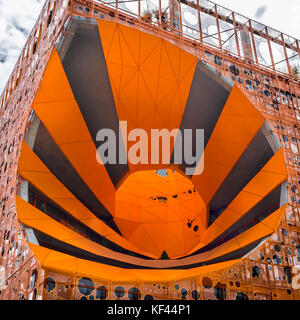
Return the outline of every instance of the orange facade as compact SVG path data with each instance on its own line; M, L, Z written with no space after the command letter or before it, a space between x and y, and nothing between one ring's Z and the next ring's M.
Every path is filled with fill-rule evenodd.
M2 97L2 131L9 154L3 158L3 217L1 221L3 254L0 263L5 269L6 282L0 295L1 299L29 298L60 299L77 299L95 297L99 299L151 298L160 299L299 299L299 293L292 280L294 267L299 263L299 221L297 186L298 151L293 143L297 140L297 97L299 93L299 83L291 72L290 60L286 58L287 68L279 71L270 50L274 69L270 70L260 61L252 38L252 62L241 59L249 50L241 42L237 47L238 60L226 51L221 41L218 48L202 38L203 20L199 20L199 43L195 43L181 17L180 30L162 23L160 10L160 21L149 24L142 15L135 17L133 13L120 12L104 3L97 5L89 1L86 11L80 2L48 1L40 18L39 36L33 53L30 40ZM207 135L203 157L204 169L201 175L187 176L181 164L149 164L152 147L148 144L148 164L128 163L128 167L110 166L97 163L94 130L99 116L99 126L106 123L113 128L118 121L127 121L128 131L141 127L151 137L151 129L191 128L203 121ZM31 91L27 89L25 98L18 98L28 80L17 76L27 60L35 67L27 70L34 84ZM84 57L78 44L85 35L96 35L98 46L87 48ZM50 206L59 210L60 218L67 214L66 222L53 216ZM39 124L34 143L30 142L36 118ZM128 154L134 143L126 140L123 134L122 139ZM24 291L16 282L30 282L29 290ZM91 91L91 80L101 83L98 90ZM207 13L205 7L189 7L200 11L199 18ZM233 18L235 36L239 44L237 22ZM94 64L95 71L92 77L86 68ZM217 19L219 29L223 22L221 13ZM14 263L20 270L13 278ZM171 154L176 140L176 135L170 145ZM160 150L160 161L168 150ZM268 33L267 41L277 43ZM59 290L66 284L70 285L69 290ZM24 196L24 183L28 189L28 196ZM12 260L10 252L20 252ZM288 52L282 34L284 53ZM104 72L98 73L99 60ZM32 240L32 230L39 244ZM76 20L78 16L85 17L82 21ZM215 6L215 12L224 11ZM15 102L19 112L12 108Z

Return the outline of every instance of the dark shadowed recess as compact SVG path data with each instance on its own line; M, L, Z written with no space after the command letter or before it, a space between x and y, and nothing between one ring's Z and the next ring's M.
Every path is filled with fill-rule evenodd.
M221 244L226 242L232 239L263 220L278 209L287 202L286 191L286 183L283 183L275 188L275 189L260 201L224 232L214 240L204 247L198 250L189 256L191 256L211 250L215 248Z
M112 216L109 212L88 187L56 144L45 127L42 122L40 122L33 149L34 152L47 167L69 190L72 194L96 216L103 221L110 227L121 235L121 233L115 224Z
M74 217L68 212L62 208L57 204L35 188L33 185L29 184L29 203L37 208L56 221L71 229L73 231L88 239L101 245L113 251L139 257L143 259L150 259L149 257L136 253L119 246L115 243L103 236Z
M209 205L210 210L209 213L209 225L214 222L217 218L227 207L247 184L252 180L279 149L280 145L276 141L274 136L270 132L267 123L265 122L255 136L232 169L213 197Z
M34 232L40 245L50 249L70 255L78 258L110 265L128 269L151 269L155 270L164 269L186 269L199 267L213 264L241 258L250 251L257 247L263 239L260 239L244 247L221 256L213 259L199 262L187 265L183 265L174 267L162 268L154 268L146 266L142 266L137 264L133 264L97 255L76 247L63 242L41 232L34 229Z
M62 55L60 55L64 69L77 102L92 138L97 148L100 146L101 142L96 141L97 132L101 129L106 128L111 129L116 133L117 145L124 149L123 138L119 139L119 121L115 105L104 55L97 25L92 19L92 23L82 22L75 19L72 23L75 24L72 28L73 32L66 37L66 45L61 45L63 51ZM129 170L128 164L105 164L106 169L112 181L116 187ZM119 157L119 149L117 146L117 160Z
M214 70L200 62L198 62L192 82L185 110L182 119L180 128L183 138L184 136L184 129L192 129L193 134L192 147L193 155L196 155L196 129L204 129L204 149L207 144L226 103L232 88L231 84ZM183 164L178 166L184 173L186 167L191 167L184 160L184 137L183 140L182 154ZM178 139L176 139L175 147L180 143ZM171 163L174 163L174 154L173 152Z

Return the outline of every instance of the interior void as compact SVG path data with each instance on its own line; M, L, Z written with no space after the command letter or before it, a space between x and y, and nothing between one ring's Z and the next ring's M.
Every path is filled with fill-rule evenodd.
M287 175L282 150L264 118L239 89L213 69L182 49L158 37L118 23L101 20L87 20L74 17L68 30L53 50L33 104L32 118L24 139L18 169L21 184L17 199L18 219L34 236L32 242L48 249L90 261L127 269L185 269L224 262L242 258L272 234L285 211L287 200ZM142 128L148 135L154 129L204 130L203 172L199 175L185 173L190 166L182 153L182 164L174 161L174 147L179 142L176 136L170 143L170 163L137 163L98 164L96 156L100 143L96 137L99 129L108 128L116 133L118 150L126 153L132 145L119 130L119 121L127 121L128 129ZM193 153L197 148L195 138L190 146ZM149 160L152 152L149 145ZM194 163L195 170L200 163Z

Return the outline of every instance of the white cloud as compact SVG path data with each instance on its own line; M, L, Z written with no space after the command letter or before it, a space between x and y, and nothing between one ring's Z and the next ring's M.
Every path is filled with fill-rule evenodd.
M44 0L0 0L0 92L1 92L9 76L26 41L27 37L35 22L43 6ZM252 0L247 2L239 0L216 0L217 3L246 16L253 19L258 19L259 21L276 29L286 33L299 39L300 35L299 21L300 19L300 0L284 0L284 6L282 0Z
M0 92L2 91L22 49L26 42L28 36L42 8L44 1L42 0L0 0Z
M261 6L259 7L258 7L255 14L255 18L258 19L262 18L267 10L269 8L266 6Z

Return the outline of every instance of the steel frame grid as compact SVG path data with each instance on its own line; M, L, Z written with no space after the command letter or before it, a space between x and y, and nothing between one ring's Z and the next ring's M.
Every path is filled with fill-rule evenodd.
M221 33L219 22L227 18L220 13L225 9L208 1L198 0L196 4L192 2L185 2L185 6L196 7L199 27L199 40L183 34L182 11L179 11L180 30L173 28L167 29L162 24L161 0L159 0L159 21L148 23L142 19L140 0L138 0L138 16L119 8L120 1L116 1L115 8L109 7L102 1L76 0L48 0L45 5L33 29L4 90L0 102L0 122L1 128L0 149L3 156L0 167L1 173L0 197L1 203L0 245L1 249L0 265L6 268L6 281L0 295L0 299L27 299L47 297L43 285L44 274L50 271L40 268L40 263L32 254L27 244L24 232L18 222L15 207L16 170L23 133L26 129L32 102L39 85L52 48L64 34L73 15L78 15L88 19L102 18L133 26L146 32L152 32L192 53L238 85L265 117L283 147L289 176L289 195L290 201L287 214L283 219L277 232L263 245L237 265L209 275L203 275L188 280L194 281L200 289L200 299L206 299L205 290L201 281L204 277L211 277L214 285L219 282L225 282L229 298L229 292L246 292L251 299L262 298L273 298L300 299L299 293L292 289L290 284L282 279L278 279L278 268L293 267L300 259L299 249L300 237L300 201L299 192L300 162L299 149L300 145L298 128L300 120L299 110L300 100L300 91L299 80L292 74L286 49L293 50L299 59L299 41L275 30L277 37L270 35L274 30L265 26L260 30L255 30L251 24L258 25L255 21L245 18L254 55L253 59L243 57L238 35L240 23L236 18L243 17L231 11L237 54L222 49ZM216 20L219 47L204 42L200 18L201 12L213 16ZM291 249L292 262L282 259L282 264L264 259L253 258L259 251L266 258L274 244L282 246L282 250ZM267 40L269 53L272 63L271 67L259 64L258 55L254 38L257 34ZM288 73L278 71L273 57L271 42L282 45ZM255 279L250 275L254 265L265 265L265 270L271 271ZM38 277L33 287L29 284L34 270L38 270ZM174 286L175 281L168 284L172 293L168 298L176 298ZM239 71L239 75L233 74L229 69L233 64ZM230 285L233 280L240 283L240 287ZM211 4L211 8L202 6L203 2ZM254 90L253 82L257 81L257 89ZM144 283L140 283L141 289L144 293ZM232 274L232 269L237 270L236 276ZM295 139L298 144L295 152ZM110 292L114 289L110 283ZM75 298L75 291L71 296ZM270 91L267 95L264 90ZM178 3L179 9L182 3Z

